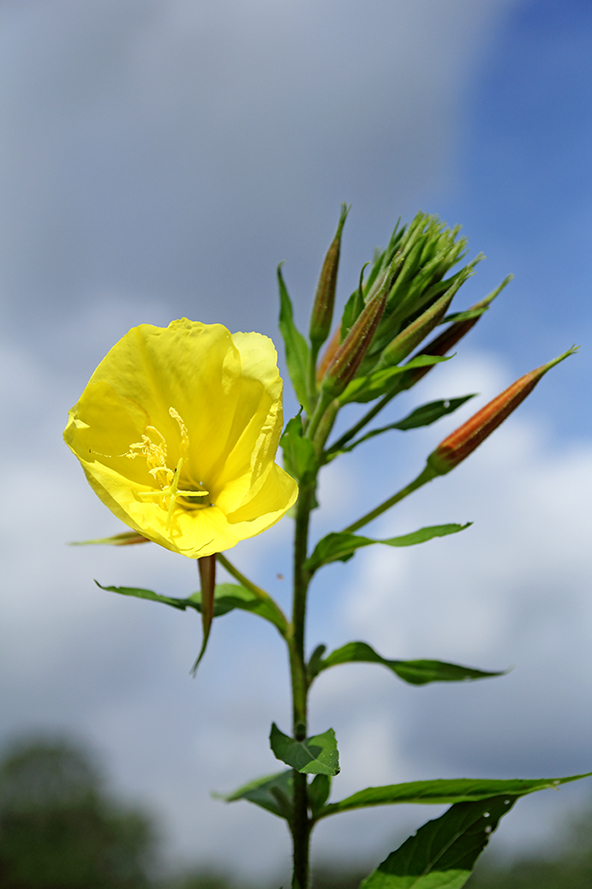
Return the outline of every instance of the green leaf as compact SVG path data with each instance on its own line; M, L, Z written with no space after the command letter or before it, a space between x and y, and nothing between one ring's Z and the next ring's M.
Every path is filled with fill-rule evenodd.
M426 527L409 534L382 540L373 539L344 532L334 532L321 539L317 544L313 552L305 564L308 571L315 571L322 565L335 561L347 561L357 549L377 543L395 547L401 547L419 544L435 538L459 532L469 527L472 523L462 524L449 524Z
M312 816L315 817L325 804L329 796L331 787L331 777L323 774L316 774L308 788L308 796L309 804Z
M225 583L215 586L213 617L219 617L233 610L238 609L251 612L267 620L276 626L284 636L287 631L287 627L285 619L271 598L261 598L255 592L240 585ZM163 603L181 610L192 608L201 613L201 590L186 599L163 596L152 591L140 588L135 588L112 586L104 586L96 581L94 582L102 589L124 595Z
M306 411L310 414L310 404L307 383L307 374L309 359L309 348L305 339L296 327L294 322L292 304L283 277L280 264L277 271L279 288L280 303L279 327L285 346L287 367L298 399Z
M397 375L415 368L434 365L451 359L455 355L447 356L425 355L421 354L413 358L404 365L380 369L358 378L353 379L339 398L341 404L353 402L365 403L386 394L389 390L393 381Z
M267 810L278 816L289 820L293 804L293 773L291 769L273 775L260 778L248 783L229 795L215 795L227 802L231 802L244 799Z
M474 803L462 803L454 805L439 818L428 822L383 861L375 872L362 882L360 889L460 889L467 881L477 858L487 844L501 817L511 809L513 801L503 797L496 797Z
M404 431L415 428L430 425L442 417L455 411L467 401L476 395L470 394L459 398L434 401L421 406L416 409L400 421L372 430L350 444L335 450L329 448L326 457L327 462L333 459L340 454L350 452L364 442L376 436L395 429Z
M289 420L279 442L283 450L285 469L298 481L306 481L314 476L318 467L318 463L314 446L312 440L303 437L303 428L301 414Z
M253 613L267 620L276 626L282 634L286 633L287 627L285 618L275 604L274 599L259 596L256 592L241 585L226 583L216 585L214 603L214 617L223 615L235 609L239 609ZM188 601L201 611L201 593L197 592L190 597Z
M380 805L401 804L446 804L462 802L474 802L502 795L510 798L523 796L543 789L552 788L590 776L592 772L578 775L559 778L525 779L442 779L420 781L366 788L343 800L325 806L318 817L323 817L344 811Z
M370 646L363 642L355 641L347 644L331 653L316 664L316 675L324 670L337 665L356 662L381 664L391 670L403 680L411 684L418 685L441 681L462 681L482 679L503 675L505 671L487 672L459 665L433 660L411 660L407 661L393 660L383 658Z
M188 607L196 607L187 599L174 598L160 595L150 590L139 588L135 588L112 586L104 586L95 580L95 584L103 590L114 592L119 594L158 602L169 605L178 609L184 610Z
M475 396L475 393L452 399L434 401L418 407L402 420L384 429L390 429L407 430L430 425L438 420L442 417L455 411L466 402ZM371 436L383 430L378 430L367 434Z
M286 735L273 722L270 735L270 745L275 757L303 774L320 774L332 777L339 773L338 753L334 730L330 729L322 734L310 737L302 741L295 740Z

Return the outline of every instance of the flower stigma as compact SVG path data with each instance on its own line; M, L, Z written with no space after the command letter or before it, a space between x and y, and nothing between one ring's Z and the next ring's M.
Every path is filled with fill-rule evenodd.
M145 457L149 473L160 487L159 491L139 491L138 496L143 499L159 501L163 509L167 509L165 529L169 530L174 509L179 498L186 501L186 504L192 506L209 506L214 504L195 502L190 498L201 498L208 497L209 491L202 488L179 488L182 467L188 456L189 438L184 421L174 407L169 407L169 415L178 422L180 437L180 457L174 470L167 466L167 444L165 438L156 427L148 425L140 441L132 444L124 456L134 459L141 454Z

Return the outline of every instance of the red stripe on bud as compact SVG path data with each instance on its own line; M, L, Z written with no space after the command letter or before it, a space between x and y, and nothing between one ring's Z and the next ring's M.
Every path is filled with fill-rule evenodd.
M490 402L458 429L442 441L428 457L427 464L436 473L440 475L448 473L467 457L510 415L531 392L547 371L573 353L577 347L573 347L557 358L523 376Z
M374 297L365 307L344 340L338 348L323 377L320 390L325 398L335 399L342 393L354 376L371 343L374 334L385 308L387 297L387 292Z

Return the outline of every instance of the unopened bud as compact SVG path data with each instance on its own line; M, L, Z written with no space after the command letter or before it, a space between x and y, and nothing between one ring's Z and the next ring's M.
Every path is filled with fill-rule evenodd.
M376 370L397 365L412 352L443 318L455 294L463 282L459 279L449 290L407 327L396 336L389 345L385 347L376 366Z
M427 464L436 474L441 475L448 473L467 457L508 417L530 393L547 371L576 351L577 347L573 347L557 358L523 376L490 402L458 429L442 441L428 457Z
M318 384L321 382L340 345L340 336L341 332L340 327L337 327L319 363L316 376Z
M430 342L420 351L417 355L444 356L475 326L492 301L511 280L513 276L509 275L494 291L471 307L466 314L474 315L468 319L452 323L438 336ZM424 376L432 370L434 365L427 365L423 367L419 367L402 374L399 383L399 391L411 388Z
M335 353L323 377L321 385L321 393L325 399L332 399L337 397L342 393L354 376L370 344L385 307L387 296L385 292L375 296L365 307L352 327L348 334Z
M311 316L309 332L311 343L318 349L327 338L330 331L334 306L340 253L342 230L349 211L346 205L342 203L340 218L335 236L326 254L321 271L316 292Z

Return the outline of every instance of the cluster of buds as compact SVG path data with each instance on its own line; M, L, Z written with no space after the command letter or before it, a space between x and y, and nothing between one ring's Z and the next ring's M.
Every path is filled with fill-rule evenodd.
M312 385L319 388L321 404L339 396L343 404L349 400L368 400L359 385L356 391L362 396L349 399L347 387L355 378L385 379L379 395L391 395L412 385L429 370L429 366L421 368L421 373L388 374L376 375L400 365L426 339L436 326L448 320L452 322L443 336L438 337L431 352L424 350L418 354L443 355L473 326L509 278L492 294L466 312L456 316L447 316L451 302L462 285L473 273L475 266L483 257L479 256L452 274L447 275L466 255L466 238L459 237L459 227L450 229L437 218L420 212L408 227L396 226L387 248L377 253L365 277L366 265L362 271L359 285L347 302L342 319L318 365L316 361L319 345L327 339L332 319L342 230L348 210L343 206L336 235L324 261L312 314L310 336L315 364L315 378L311 375Z
M419 213L408 227L396 226L387 248L380 252L362 269L359 285L347 301L340 324L334 332L321 360L317 363L319 348L328 338L332 321L342 232L348 210L343 204L338 227L322 267L310 324L311 362L309 382L315 408L310 433L325 441L340 407L349 402L377 401L375 405L356 426L339 440L344 444L395 395L413 386L468 333L513 276L508 276L494 291L465 311L449 314L450 304L461 287L473 273L482 254L453 272L466 255L467 239L459 236L460 226L450 229L435 216ZM447 473L477 447L520 403L549 369L571 353L574 349L521 378L443 442L428 458L428 472L433 476ZM447 323L443 332L422 345L436 327Z

